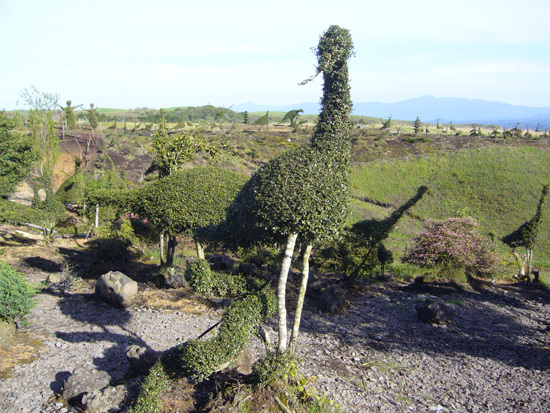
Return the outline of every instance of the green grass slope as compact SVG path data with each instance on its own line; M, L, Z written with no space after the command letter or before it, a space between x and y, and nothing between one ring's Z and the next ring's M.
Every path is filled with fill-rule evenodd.
M482 232L486 235L493 234L496 240L509 233L534 215L543 183L550 182L550 151L531 147L502 147L460 151L446 155L422 157L407 161L401 160L376 161L358 167L353 171L351 217L353 221L383 215L391 212L391 208L374 207L379 210L374 212L372 203L367 206L362 200L373 200L398 206L413 194L419 185L428 185L431 190L431 196L425 197L411 212L425 218L443 219L453 216L472 216L480 221ZM539 243L535 250L535 265L550 268L550 212L547 208L540 234ZM404 234L414 232L411 226L419 227L409 219L400 226L392 238L401 247L406 246L408 237ZM499 240L500 251L510 251Z

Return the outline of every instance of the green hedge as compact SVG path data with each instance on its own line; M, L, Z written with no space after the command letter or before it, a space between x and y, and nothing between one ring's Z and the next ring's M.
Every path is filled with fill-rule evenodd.
M29 313L34 304L33 298L34 292L33 288L25 282L21 275L5 263L0 260L0 320L11 322L14 318L23 316Z

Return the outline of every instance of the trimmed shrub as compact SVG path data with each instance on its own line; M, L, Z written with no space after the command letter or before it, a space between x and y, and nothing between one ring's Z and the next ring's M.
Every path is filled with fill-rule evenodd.
M14 270L4 262L0 261L0 320L9 322L14 320L16 317L20 317L28 314L34 305L33 297L34 291L31 286L27 284L19 273Z

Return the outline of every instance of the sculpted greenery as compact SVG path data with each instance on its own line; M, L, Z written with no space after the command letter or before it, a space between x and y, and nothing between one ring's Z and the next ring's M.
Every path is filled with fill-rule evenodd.
M186 234L194 235L198 258L204 258L200 237L194 232L200 228L217 224L224 219L227 208L246 181L246 177L235 172L215 167L196 167L173 174L152 182L137 191L133 199L134 204L130 207L131 211L143 218L147 218L152 225L156 227L165 234L167 238L166 265L171 266L173 262L177 235Z
M251 245L259 242L286 244L285 253L279 277L278 296L279 330L279 350L284 351L289 344L287 340L285 295L287 276L298 235L306 247L303 256L303 276L290 345L293 349L297 338L309 269L309 256L314 242L335 236L343 226L347 213L349 191L351 114L352 106L348 81L348 60L353 54L353 45L349 31L332 25L321 37L316 52L318 60L317 72L310 80L322 72L324 79L322 109L312 138L309 144L288 152L272 160L254 174L228 210L226 222L235 242L241 245Z

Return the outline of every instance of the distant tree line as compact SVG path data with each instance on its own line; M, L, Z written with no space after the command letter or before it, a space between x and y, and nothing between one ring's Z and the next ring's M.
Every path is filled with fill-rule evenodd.
M217 107L210 105L195 107L184 107L165 111L165 121L168 123L190 122L197 123L201 121L214 122L219 122ZM97 113L97 120L101 122L110 122L124 118L131 118L136 121L150 123L160 123L161 119L160 111L155 109L139 108L135 108L137 109L122 113ZM224 115L223 123L231 123L235 122L239 124L243 122L243 113L238 113L229 109Z

